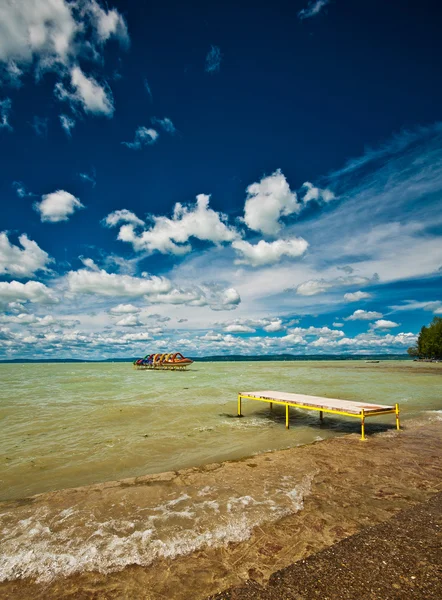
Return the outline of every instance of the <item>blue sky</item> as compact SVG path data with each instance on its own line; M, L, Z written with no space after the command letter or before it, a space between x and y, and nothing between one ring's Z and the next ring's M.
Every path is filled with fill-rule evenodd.
M0 8L0 358L101 358L143 355L153 351L179 350L188 355L223 354L321 354L406 352L421 327L442 312L441 276L442 260L442 155L441 12L436 2L398 2L327 0L257 3L99 2L95 0L6 0Z

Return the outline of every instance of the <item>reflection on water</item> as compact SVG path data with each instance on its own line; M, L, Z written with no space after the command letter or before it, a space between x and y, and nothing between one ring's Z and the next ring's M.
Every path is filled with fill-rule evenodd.
M136 371L127 363L75 364L0 364L0 420L3 426L0 441L0 499L17 498L46 491L178 469L222 460L235 459L271 450L295 446L359 430L356 420L326 417L322 426L315 413L292 410L290 431L285 431L283 408L277 408L271 413L266 405L243 401L244 419L235 419L237 392L249 389L271 389L389 404L400 403L403 419L441 408L439 389L442 365L394 361L369 364L359 361L311 362L196 363L188 372ZM391 427L394 418L387 417L368 421L367 433Z

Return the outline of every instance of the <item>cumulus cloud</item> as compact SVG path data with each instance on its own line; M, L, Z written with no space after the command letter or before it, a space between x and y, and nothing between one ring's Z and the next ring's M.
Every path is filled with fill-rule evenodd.
M42 2L38 0L29 0L25 2L3 2L0 8L0 62L8 64L10 68L25 69L34 67L38 70L57 70L75 62L81 57L98 58L103 44L113 36L126 45L128 41L127 28L123 18L115 9L104 10L96 0L89 0L70 2L66 0L51 0L51 2Z
M104 270L99 270L81 269L77 271L71 271L67 273L67 280L70 291L76 293L93 294L110 297L130 297L134 298L146 296L153 294L167 294L172 288L170 281L165 278L156 276L140 278L124 275L109 273Z
M223 323L219 323L223 328L224 332L231 333L250 333L254 332L258 329L264 329L266 332L271 333L278 332L284 329L282 319L274 317L276 318L252 319L236 319L232 321L228 321Z
M260 182L254 183L248 186L247 191L247 196L244 208L244 221L250 229L261 232L268 235L273 235L277 234L281 227L280 218L295 213L299 213L301 209L301 205L298 200L296 192L292 192L286 179L280 170L276 170L272 175L262 178Z
M161 119L154 117L151 120L152 124L160 126L165 132L170 134L173 135L176 133L176 129L173 123L170 119L166 117L162 119Z
M0 130L3 129L7 130L12 131L12 127L9 122L9 118L12 106L12 102L11 102L10 98L5 98L4 100L0 100ZM1 34L1 28L0 30L0 36Z
M24 284L15 280L10 282L0 282L0 304L6 304L12 302L26 302L46 304L50 304L58 302L52 291L40 282L30 281Z
M222 58L222 54L220 49L218 46L212 45L206 57L205 64L205 71L212 74L217 72L220 70L220 66Z
M55 87L55 94L58 99L68 101L75 112L79 108L88 113L112 117L114 110L112 93L106 84L101 85L90 75L84 73L79 65L82 60L99 65L104 64L103 49L107 41L112 38L118 39L123 47L128 46L129 38L125 21L116 9L103 8L97 0L53 0L46 2L39 0L28 0L24 2L7 1L0 4L0 73L3 83L19 87L21 77L27 72L34 73L37 79L47 71L55 72L60 78ZM68 134L71 128L66 126L70 123L65 120L63 126Z
M150 253L157 251L164 254L169 253L179 255L187 253L191 250L191 246L188 242L191 237L217 244L233 241L239 237L238 232L233 228L226 225L226 216L209 208L209 196L200 194L194 205L185 206L180 203L176 203L171 219L164 216L150 216L154 224L150 229L137 233L134 226L140 224L134 214L124 210L112 213L105 219L105 223L111 226L125 220L129 222L121 227L118 235L118 239L132 244L133 248L138 251L146 251Z
M344 320L348 320L352 321L359 320L372 320L379 319L383 316L381 313L374 311L367 311L360 309L356 310L355 310L353 314L345 318Z
M117 210L109 214L103 221L104 224L110 227L116 226L121 223L130 223L137 226L138 225L143 226L144 222L140 219L132 212L126 209Z
M380 319L370 325L371 328L375 330L386 330L397 327L401 324L388 320Z
M141 309L131 304L120 304L110 309L110 312L114 315L133 314L138 313L142 310Z
M302 9L298 14L299 19L303 20L309 18L313 17L319 14L323 8L329 4L331 0L311 0L308 4L306 8Z
M305 182L302 187L307 190L302 200L306 204L312 201L328 203L336 198L335 194L331 190L327 189L323 189L316 187L310 182Z
M134 314L128 314L128 315L122 318L116 322L116 326L123 327L135 327L142 326L143 324L139 319L138 315Z
M60 122L63 129L69 137L72 135L71 131L74 127L76 123L75 119L72 118L64 114L60 114L62 115L59 115Z
M344 299L348 302L353 302L358 301L364 299L368 299L372 297L371 293L366 292L358 291L356 292L348 293L344 294Z
M70 85L71 89L69 90L59 81L55 87L55 94L58 99L62 101L68 101L74 111L78 105L87 113L112 117L115 110L112 93L108 87L100 85L93 77L87 77L79 66L74 66L70 73Z
M233 288L226 288L219 284L207 284L190 287L192 288L175 288L166 294L160 294L151 296L147 299L150 303L180 305L184 304L188 306L200 307L207 306L214 311L228 311L236 309L241 302L241 298L237 290Z
M46 252L39 247L37 243L29 239L26 234L20 235L19 240L21 248L10 243L7 232L0 232L0 275L7 275L19 277L31 277L39 270L47 270L47 266L52 260Z
M56 222L67 221L72 214L78 209L84 208L83 204L73 195L63 190L58 190L55 192L48 194L42 196L42 201L34 204L34 209L40 213L41 221L46 222Z
M224 332L225 331L229 333L250 333L255 331L256 330L246 325L236 324L230 324L224 328Z
M124 145L131 149L139 150L143 147L154 144L157 140L159 136L158 132L154 129L145 127L146 126L141 126L136 129L134 140L133 142L120 142Z
M272 242L268 242L261 240L255 245L243 240L239 240L233 241L232 246L238 253L242 255L241 258L234 261L238 264L248 264L255 267L278 263L283 257L294 258L302 256L308 248L308 242L302 238L293 238L285 240L279 240Z

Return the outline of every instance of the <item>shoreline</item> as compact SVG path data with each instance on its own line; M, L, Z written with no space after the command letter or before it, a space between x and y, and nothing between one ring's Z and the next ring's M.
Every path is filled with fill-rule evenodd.
M441 566L442 562L442 491L427 501L402 511L387 521L367 528L312 555L272 574L267 584L263 586L250 578L243 586L231 588L206 600L299 600L320 597L324 600L355 600L363 597L375 600L395 600L412 597L418 600L439 600L442 596Z
M84 598L120 598L129 585L135 597L157 600L164 598L187 599L190 593L195 600L243 582L252 577L262 584L274 572L358 532L362 528L387 520L399 511L426 500L439 491L442 477L442 457L439 449L442 421L408 421L404 432L388 431L370 436L367 443L360 443L357 433L316 443L183 470L39 494L26 500L1 502L2 513L20 522L38 513L40 528L50 523L51 535L38 548L47 555L41 557L40 573L49 570L53 575L52 580L36 582L35 564L29 558L27 566L17 557L16 574L23 578L0 582L0 592L6 598L70 598L81 592ZM135 531L118 529L114 523L130 522L142 510L144 515L158 515L158 503L170 497L166 523L172 519L173 529L161 531L144 545L133 545ZM85 545L89 532L90 514L95 516L94 528L107 526L109 537L99 539L100 550L108 563L86 556L91 547ZM54 532L70 548L71 562L80 555L84 562L70 569L55 560ZM195 524L188 519L192 509L217 503L218 509L198 517L199 538L191 535ZM23 536L17 556L26 549L26 540ZM157 549L156 554L144 554L152 545ZM143 595L145 589L151 589L149 595Z

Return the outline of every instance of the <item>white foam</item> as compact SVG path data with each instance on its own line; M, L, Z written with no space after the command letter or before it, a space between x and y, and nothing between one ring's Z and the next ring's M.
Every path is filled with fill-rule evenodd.
M13 513L5 513L3 517L2 535L3 539L0 554L0 581L29 577L33 577L40 582L48 582L57 577L65 576L84 571L98 571L104 573L120 570L131 564L146 566L161 558L175 558L205 547L216 547L232 542L242 542L252 535L253 528L266 522L274 521L286 515L302 510L304 497L309 493L313 474L297 483L290 475L280 479L280 487L261 491L259 496L245 495L232 495L227 488L223 490L214 490L208 486L199 490L196 496L205 499L193 500L189 494L182 494L162 504L141 509L131 514L129 519L108 518L101 521L92 513L86 515L72 507L58 512L51 512L46 506L30 513L28 518L13 521Z

